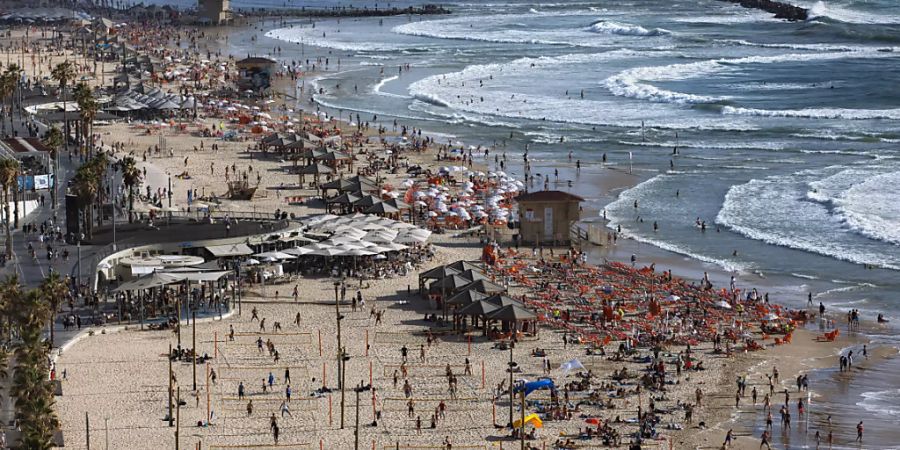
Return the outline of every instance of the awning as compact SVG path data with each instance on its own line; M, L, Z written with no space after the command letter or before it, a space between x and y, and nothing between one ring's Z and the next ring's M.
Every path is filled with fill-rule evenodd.
M253 254L254 252L250 247L243 243L233 244L210 246L204 248L211 253L215 257L247 256Z

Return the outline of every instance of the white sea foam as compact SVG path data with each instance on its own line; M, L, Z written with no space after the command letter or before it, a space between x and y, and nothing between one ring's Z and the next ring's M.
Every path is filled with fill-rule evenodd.
M399 76L395 75L381 79L373 86L372 91L374 94L382 96L398 98L408 98L407 96L386 92L381 91L384 85L392 81L399 79Z
M897 194L900 190L900 172L891 172L872 177L847 189L842 195L835 200L836 211L851 229L871 238L880 240L900 246L900 203L897 199Z
M851 58L881 58L896 57L896 55L874 51L857 51L852 52L818 53L797 53L769 56L751 56L739 58L705 60L701 61L660 66L651 66L628 69L606 79L603 83L614 95L642 99L654 102L683 104L706 103L715 103L729 98L675 92L654 86L650 82L686 80L734 69L742 65L755 64L769 64L804 61L824 61ZM885 110L819 109L774 111L726 106L722 109L724 114L739 115L781 117L803 117L821 115L823 119L831 115L835 118L863 118L869 116L900 116L900 110Z
M316 29L308 27L295 27L291 28L282 28L269 31L264 36L288 42L335 49L354 52L363 51L395 51L408 48L402 45L382 42L343 41L327 37L329 32L324 32L320 29ZM348 34L348 37L353 36Z
M838 5L835 5L833 1L817 1L814 3L804 3L809 10L809 20L824 18L846 23L863 24L896 24L900 23L900 17L893 15L877 14L856 10Z
M860 264L871 264L900 271L900 254L884 243L859 239L848 240L846 220L831 213L830 209L818 201L809 201L809 183L814 180L820 180L841 171L842 167L833 167L820 171L804 171L790 175L756 179L744 184L732 186L727 193L716 222L750 238L781 246L812 252ZM819 193L824 196L830 195L823 190Z
M864 392L860 395L864 398L855 404L861 407L867 411L881 415L886 414L890 416L900 416L900 389L887 389L889 390Z
M671 34L670 31L660 28L648 29L638 25L606 20L602 20L591 24L590 30L597 33L614 34L632 36L659 36Z
M744 272L753 267L748 264L734 260L722 259L696 253L687 248L671 242L656 239L650 236L646 236L629 228L633 221L628 218L616 215L614 211L621 210L629 210L632 203L656 195L657 189L656 185L662 182L672 175L658 175L622 192L617 199L606 207L609 228L614 230L621 226L621 236L633 239L639 242L646 243L671 252L687 256L694 259L716 265L730 272Z
M797 273L791 273L791 275L795 277L804 279L815 280L819 279L819 277L812 275L803 274Z
M640 127L642 122L658 128L685 129L747 130L758 128L741 120L685 115L664 107L650 107L641 104L625 105L613 98L586 99L538 94L527 88L518 89L512 88L519 78L538 80L543 76L552 76L564 68L568 70L580 64L590 65L639 58L660 53L624 49L600 53L563 55L556 57L522 58L510 62L469 66L461 71L428 77L413 83L408 87L410 95L424 102L470 113L534 120L593 125L604 125L626 127Z
M825 119L866 120L874 120L878 119L889 120L896 120L900 119L900 108L890 109L881 109L877 110L867 109L825 108L813 108L778 110L774 110L725 106L721 109L723 114L730 115L794 118Z

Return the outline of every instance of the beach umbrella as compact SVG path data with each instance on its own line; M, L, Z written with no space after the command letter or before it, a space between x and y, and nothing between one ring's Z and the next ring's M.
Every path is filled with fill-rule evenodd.
M762 318L762 320L769 321L774 321L780 319L780 317L776 314L774 313L770 313L768 314Z
M404 234L397 237L393 242L404 244L417 244L426 242L428 239L428 237L419 235L411 234Z
M314 250L303 247L294 247L296 248L292 248L284 250L283 251L283 252L290 255L299 256L305 255L310 253L314 251Z
M343 251L336 248L330 247L332 248L325 248L314 251L310 253L311 255L324 256L335 256L340 255Z
M373 252L366 249L349 249L336 256L372 256L378 254L375 252Z
M720 300L716 305L717 307L725 309L731 309L732 307L727 301L723 300Z
M585 368L581 362L577 358L566 362L560 365L558 369L563 372L563 379L567 376L570 371L579 369L584 370Z
M394 242L386 244L380 245L380 247L388 248L392 251L399 251L404 250L409 248L408 246L400 243L399 243Z
M243 262L246 264L249 265L256 265L260 264L260 261L253 258L249 258Z

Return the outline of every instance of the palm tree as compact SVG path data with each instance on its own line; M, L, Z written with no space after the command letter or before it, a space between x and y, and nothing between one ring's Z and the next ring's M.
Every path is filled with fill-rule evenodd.
M12 275L5 278L0 284L0 306L2 306L2 315L6 320L3 326L8 344L12 339L12 334L13 324L20 311L19 303L21 296L21 286L16 275Z
M50 309L51 314L49 318L50 340L51 349L55 341L55 335L54 324L56 315L62 302L68 294L68 289L65 283L56 271L54 272L43 281L39 288L39 292L41 299Z
M3 207L5 218L6 246L6 258L11 260L12 256L11 218L9 204L9 193L10 189L17 189L18 163L11 159L2 159L0 162L0 185L3 191Z
M56 65L51 72L51 77L58 82L60 93L63 103L64 127L64 144L67 151L68 149L69 130L66 95L65 90L69 82L75 78L76 74L74 66L70 61L66 60Z
M22 69L17 64L10 64L2 75L2 87L0 87L1 93L3 94L0 98L7 99L9 100L9 107L8 114L11 131L14 127L14 119L13 114L15 98L14 94L18 91L17 90L21 76Z
M84 214L83 221L85 231L88 238L92 238L93 210L93 204L99 191L99 181L90 164L86 164L77 169L74 179L74 190Z
M133 211L134 191L136 187L139 187L142 179L142 173L137 167L135 159L129 156L126 156L119 162L122 173L122 179L124 184L128 190L128 213L129 223L133 222Z
M73 96L79 107L79 116L81 120L80 134L87 147L89 155L92 154L93 147L92 136L93 122L99 107L94 97L94 93L91 87L82 81L76 85L73 91Z
M12 78L8 72L0 74L0 103L1 103L11 96L15 89L15 82ZM2 131L5 135L6 131L6 122L1 120L0 121L0 126L2 126Z
M58 164L59 148L63 145L64 137L60 129L54 126L48 130L44 138L43 142L50 150L53 167L54 178L51 181L51 199L53 208L55 209L57 205L57 187L56 185L58 176L57 171Z

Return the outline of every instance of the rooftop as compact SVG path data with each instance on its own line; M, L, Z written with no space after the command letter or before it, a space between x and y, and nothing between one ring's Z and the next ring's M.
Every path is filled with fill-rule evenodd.
M572 201L581 202L585 200L583 198L563 191L538 191L534 192L523 194L515 198L516 201L521 202L526 202L530 201L535 202L553 202Z

